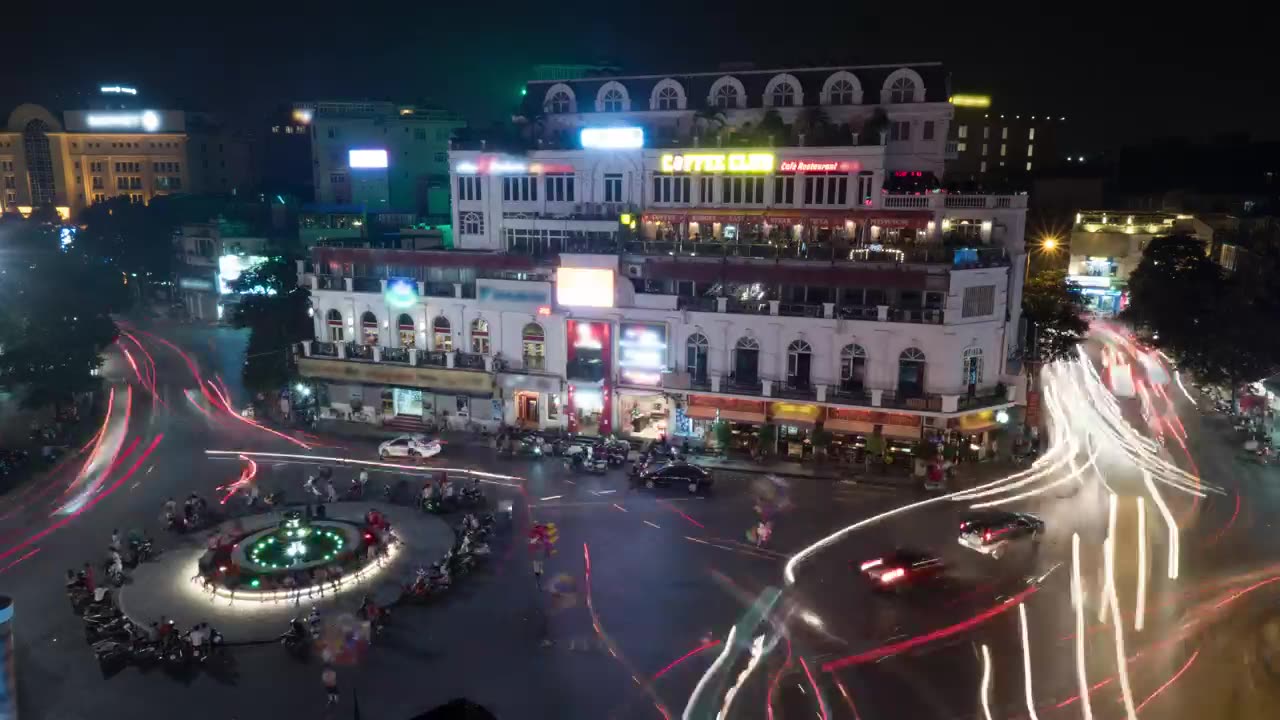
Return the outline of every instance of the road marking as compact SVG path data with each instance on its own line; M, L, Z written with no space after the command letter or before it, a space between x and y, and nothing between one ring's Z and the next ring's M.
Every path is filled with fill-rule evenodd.
M154 469L155 465L153 463L148 469L146 473L146 474L150 474Z
M617 509L623 512L628 512L625 508L616 503L615 502L612 506Z
M541 501L548 501L552 500L559 499L564 496L560 495L551 496L540 498Z
M564 479L564 481L572 485L576 485L576 482L573 481L568 479Z
M644 523L658 529L662 528L658 525L647 520L644 521Z
M591 492L596 495L600 495L611 494L616 492L616 490L612 489L611 490L593 491Z

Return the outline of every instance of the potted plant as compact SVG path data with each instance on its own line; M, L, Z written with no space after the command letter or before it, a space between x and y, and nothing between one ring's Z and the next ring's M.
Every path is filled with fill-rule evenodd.
M777 427L771 424L766 424L760 427L758 435L758 449L762 457L768 457L773 455L776 450L777 440Z
M727 456L732 440L732 431L729 423L723 420L718 420L713 427L714 437L718 451L721 456Z
M825 459L827 452L833 438L832 433L821 428L814 430L811 436L810 441L814 449L815 457L821 459Z

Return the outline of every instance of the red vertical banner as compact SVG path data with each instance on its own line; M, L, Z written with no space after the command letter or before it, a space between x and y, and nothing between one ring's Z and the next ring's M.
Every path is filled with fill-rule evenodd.
M612 361L613 351L611 324L606 322L597 324L598 336L602 350L603 379L601 388L602 400L601 417L599 426L601 437L612 434L612 420L613 408L612 393L613 365Z

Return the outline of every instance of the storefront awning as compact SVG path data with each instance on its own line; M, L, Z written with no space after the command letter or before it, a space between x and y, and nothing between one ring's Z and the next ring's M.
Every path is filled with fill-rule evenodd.
M874 424L869 422L828 418L824 423L824 429L833 433L838 433L864 435L871 435L874 430Z
M755 413L737 410L720 409L720 418L727 421L762 425L766 423L766 417L764 413Z
M770 403L770 416L775 423L797 427L812 429L823 416L822 406L808 405L799 403L779 402Z
M716 419L717 413L717 409L713 407L703 406L690 406L686 408L686 416L691 419L710 420Z
M916 426L882 425L882 435L887 438L912 439L919 439L921 436L921 428Z

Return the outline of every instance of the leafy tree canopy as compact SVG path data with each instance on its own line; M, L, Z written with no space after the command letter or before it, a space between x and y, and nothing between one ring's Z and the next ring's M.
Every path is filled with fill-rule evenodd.
M1046 362L1071 358L1075 356L1077 346L1087 334L1089 325L1084 316L1085 303L1079 287L1067 280L1066 272L1062 270L1044 270L1030 277L1023 290L1023 312L1028 321L1029 342L1027 346L1032 349L1032 356Z
M290 350L294 343L311 338L313 334L312 322L308 313L310 306L310 291L297 286L296 264L285 254L274 254L259 266L245 271L238 279L230 284L233 291L244 293L233 319L234 326L251 330L242 374L246 387L255 392L273 392L287 385L295 373Z

